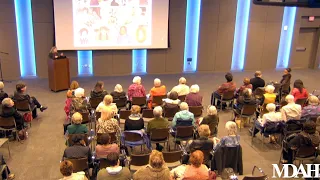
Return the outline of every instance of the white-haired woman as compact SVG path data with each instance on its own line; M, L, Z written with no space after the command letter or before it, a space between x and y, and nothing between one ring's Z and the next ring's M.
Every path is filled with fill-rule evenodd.
M239 145L240 143L240 137L241 136L237 135L237 127L236 123L232 121L228 121L225 126L225 128L227 131L227 136L221 137L223 138L219 139L215 137L213 138L214 144L214 148L212 148L216 151L219 147L235 147Z
M318 97L314 96L310 96L308 101L309 103L309 105L304 107L302 110L301 118L302 116L302 118L311 117L315 117L320 116L320 110L319 101Z
M77 112L88 112L88 110L90 107L90 105L85 97L84 93L85 93L84 89L82 88L77 88L74 92L75 96L76 97L72 99L71 110L72 113Z
M265 88L265 93L262 98L261 102L261 106L263 104L275 103L276 99L276 94L274 93L275 87L272 85L267 85Z
M182 111L177 112L174 117L172 123L172 128L174 129L177 127L175 126L180 126L180 122L181 124L188 124L188 126L190 121L191 121L191 125L195 126L195 121L194 114L189 111L189 107L187 103L183 102L180 105L180 110ZM189 122L185 122L188 121L189 121Z
M218 132L219 115L218 117L217 113L217 110L215 106L209 106L207 109L207 114L203 119L200 124L201 125L208 125L210 129L210 135L216 137Z
M5 92L4 91L4 84L1 80L0 82L0 101L1 103L3 99L4 101L4 99L9 97L7 93Z
M112 99L120 99L122 97L126 97L126 92L123 91L123 87L119 84L118 84L114 87L114 91L109 94L114 98Z
M185 85L187 84L187 80L183 77L182 76L179 80L179 84L177 86L173 87L173 89L169 92L173 92L174 91L178 93L178 96L181 96L189 94L189 86Z
M295 104L294 100L294 96L292 95L287 95L285 99L288 104L286 105L281 108L282 120L286 122L286 121L291 120L300 120L301 116L301 105L297 104Z
M152 102L153 96L161 96L166 95L166 87L165 85L161 85L161 80L157 78L155 79L154 80L154 87L150 90L150 94L148 106L151 110L152 106Z
M190 92L186 97L185 102L190 106L202 106L202 101L203 97L199 94L200 89L198 85L197 84L190 86Z
M145 89L143 85L141 85L141 77L137 76L136 75L133 79L133 84L130 85L128 89L128 97L131 102L132 98L133 97L145 97L146 95Z

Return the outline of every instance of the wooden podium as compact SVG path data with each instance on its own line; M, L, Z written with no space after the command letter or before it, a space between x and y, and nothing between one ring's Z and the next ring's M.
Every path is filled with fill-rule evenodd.
M57 60L49 59L48 62L48 69L49 83L49 87L51 90L56 92L62 90L66 90L69 88L70 82L69 60L68 58L65 58L61 59L55 59Z

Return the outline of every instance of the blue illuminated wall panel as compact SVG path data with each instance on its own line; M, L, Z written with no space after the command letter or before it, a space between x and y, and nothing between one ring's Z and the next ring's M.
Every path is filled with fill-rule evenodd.
M148 71L146 71L147 51L146 49L142 49L140 50L133 50L132 53L132 74L144 74Z
M187 0L186 22L185 35L185 39L184 60L184 72L193 72L197 70L198 49L199 31L200 14L201 4L201 0Z
M232 61L231 70L243 70L244 66L246 49L246 45L248 30L248 26L250 11L250 7L251 1L249 0L238 0L237 5L236 20L234 38L233 48Z
M34 41L33 25L31 0L14 0L16 21L17 31L18 47L19 51L20 71L22 77L35 76L37 75L36 72L35 56Z
M291 51L292 41L294 29L296 13L296 7L285 7L284 10L283 19L282 23L280 40L279 47L278 51L277 64L276 68L287 68L289 63Z
M89 76L93 75L92 57L92 51L90 50L86 50L88 51L77 51L78 59L78 75L81 76Z

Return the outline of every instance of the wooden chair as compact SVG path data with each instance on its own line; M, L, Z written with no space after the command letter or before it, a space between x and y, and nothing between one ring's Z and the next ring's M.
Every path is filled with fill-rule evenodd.
M132 105L136 105L141 106L142 109L144 107L145 109L146 103L146 97L132 97Z
M168 108L164 107L164 117L168 119L170 121L174 120L173 119L173 118L177 112L179 112L180 109L178 105L176 108Z
M87 171L89 168L88 163L88 159L86 158L80 158L76 159L65 159L68 160L73 164L73 171L74 173L82 171Z
M73 136L77 135L81 135L83 138L83 139L88 147L89 143L88 138L88 134L68 134L68 138L67 143L68 141L68 146L72 146L73 145L73 141L72 140Z
M167 98L167 95L163 95L159 96L153 96L152 99L152 107L161 106L162 106L163 102L163 99Z
M27 100L18 101L14 101L15 106L17 110L22 116L26 113L33 113L31 112L37 108L36 106L32 107L31 108L30 102L26 99ZM31 122L27 123L30 125L31 128Z
M229 103L231 104L231 108L232 107L234 99L234 91L229 91L225 92L222 94L220 99L216 99L216 100L221 102L220 107L220 111L222 111L223 102L224 103ZM216 102L215 104L217 104Z
M116 105L118 109L122 109L126 107L127 105L127 97L125 96L121 96L121 97L113 99L113 102L117 104Z
M99 169L103 169L110 166L110 165L107 159L105 158L100 158L99 160L98 158L99 164Z
M131 111L129 110L120 110L119 113L120 124L124 124L126 119L131 115Z
M16 137L17 140L20 141L18 134L18 132L15 121L14 117L10 117L6 118L0 116L0 131L4 131L5 133L5 138L6 136L6 131L11 131L11 134L15 133Z
M165 161L168 168L173 168L178 166L181 165L182 151L180 150L177 151L167 152L164 151L163 153L164 161Z
M235 109L233 109L235 114L239 115L240 119L245 118L249 118L251 119L254 115L255 117L256 109L257 109L257 105L245 105L247 104L243 105L242 109L241 109L240 113ZM240 127L240 132L241 130L241 125ZM250 120L249 121L250 123Z
M194 136L194 127L192 126L177 126L176 129L176 133L174 138L174 142L181 141L185 141L192 140ZM177 145L176 143L175 145Z
M150 134L150 139L151 143L164 143L164 145L167 144L167 148L169 149L169 132L170 128L161 128L157 129L158 128L154 129L151 129Z
M98 120L101 116L101 112L95 112L96 114L96 120Z
M308 98L304 98L300 99L297 99L295 103L301 105L301 107L304 107L305 103L306 105L307 99Z
M153 111L152 109L143 109L142 112L142 116L144 120L144 122L148 122L154 118Z
M135 132L125 131L123 132L124 138L124 145L127 146L135 147L136 146L140 146L141 148L141 153L142 151L142 147L147 143L143 140L145 139L141 136L141 134Z
M189 106L189 111L194 114L195 117L201 117L202 115L203 106Z
M89 112L81 112L82 118L82 124L86 124L90 123Z
M186 96L187 95L181 95L183 96L178 96L178 98L181 102L185 102Z
M91 108L96 109L99 104L103 101L103 98L90 98L89 102L91 107Z
M149 162L149 158L150 154L131 154L129 162L129 169L132 171L137 171L139 169L143 166L147 165Z

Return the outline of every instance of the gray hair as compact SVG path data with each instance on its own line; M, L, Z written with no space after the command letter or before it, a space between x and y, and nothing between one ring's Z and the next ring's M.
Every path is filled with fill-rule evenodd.
M161 106L157 106L153 109L153 113L155 117L161 117L163 110Z
M196 84L192 85L190 88L190 92L193 93L198 93L200 89L200 87Z
M275 87L272 85L267 85L265 88L265 90L266 92L272 94L270 93L274 93Z
M186 80L187 81L184 77L181 77L179 80L179 84L186 84Z
M117 84L114 89L114 91L119 93L123 92L123 89L121 85L119 84Z
M1 80L0 82L0 90L3 90L4 88L4 84Z
M2 102L2 105L7 107L10 106L12 99L10 98L4 98Z
M210 115L217 115L217 111L216 107L211 105L211 107L210 105L207 109L207 114Z
M189 108L188 104L186 102L182 102L180 105L180 109L183 110L188 110Z
M86 91L82 88L78 88L74 91L75 97L81 98L79 97L84 97L84 92Z
M271 103L267 104L266 108L268 112L274 112L276 109L276 105L274 103Z
M141 77L140 76L136 76L134 77L132 82L135 84L141 84Z
M159 78L155 78L157 79L154 79L154 86L160 86L161 84L161 80Z
M285 97L285 101L289 103L293 103L294 101L294 96L292 95L288 95Z
M228 121L225 126L226 130L228 131L228 135L236 135L237 133L237 127L236 123L232 121Z

